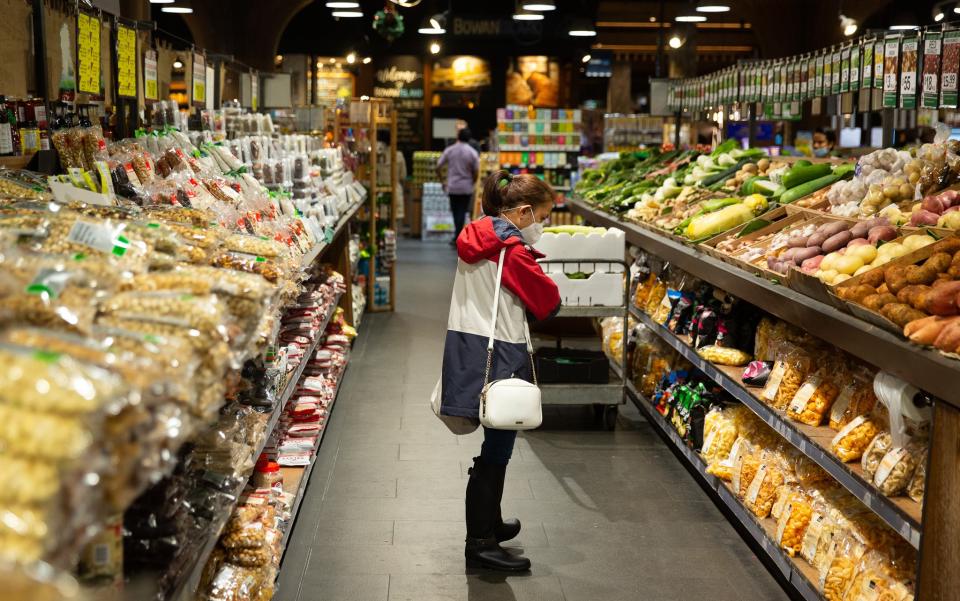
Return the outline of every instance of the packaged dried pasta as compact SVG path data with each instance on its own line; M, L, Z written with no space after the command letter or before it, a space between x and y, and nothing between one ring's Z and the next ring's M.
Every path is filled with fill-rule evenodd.
M714 345L708 345L697 349L697 354L706 360L719 365L738 366L744 365L750 361L751 357L750 355L738 349L718 346Z
M793 489L788 495L783 509L779 514L775 541L792 557L800 552L804 536L813 514L811 497L799 489Z
M772 453L767 453L762 450L758 453L749 455L741 453L738 463L739 468L734 479L734 486L744 505L760 518L765 517L769 515L775 501L778 488L784 483L784 475L782 471L777 465Z
M776 409L786 409L788 404L806 378L812 366L812 359L806 350L789 342L782 342L778 347L776 360L761 395L762 400Z
M710 474L715 476L727 482L732 482L737 459L739 457L741 447L750 444L745 438L738 436L726 454L716 456L715 461L708 463L706 471ZM738 487L735 487L733 492L737 492Z
M799 552L800 556L807 561L810 565L819 570L818 560L822 561L832 540L833 535L832 522L830 515L830 506L822 495L815 495L811 504L811 516L801 541Z
M910 498L919 503L923 502L925 487L927 465L929 453L929 449L926 449L918 459L916 470L906 492Z
M845 601L847 592L852 584L856 573L857 566L866 549L853 535L843 535L834 539L831 544L831 548L823 562L823 568L820 573L820 589L826 601Z
M841 429L833 439L831 443L831 451L844 462L856 461L862 457L863 453L880 430L879 426L874 418L862 415L856 418Z
M873 439L865 450L861 459L861 465L868 480L872 480L882 459L893 446L892 437L889 432L881 432Z
M891 449L886 453L878 464L874 478L874 483L881 492L888 496L895 496L905 491L914 475L918 462L923 454L923 447L915 443L905 447L896 447Z
M852 380L844 384L830 411L829 425L831 429L839 431L851 421L860 416L870 414L876 405L876 397L873 385L874 372L859 365L852 373Z
M737 437L737 429L733 414L736 408L723 409L715 408L710 410L705 418L704 429L704 442L701 449L701 456L708 465L727 457Z
M788 416L792 419L811 426L819 426L840 392L837 381L842 378L843 370L835 367L824 367L809 375L793 396L788 405Z
M910 586L905 582L898 580L891 569L890 558L880 551L870 550L859 561L849 588L846 594L846 599L853 601L904 601L913 598L913 593Z

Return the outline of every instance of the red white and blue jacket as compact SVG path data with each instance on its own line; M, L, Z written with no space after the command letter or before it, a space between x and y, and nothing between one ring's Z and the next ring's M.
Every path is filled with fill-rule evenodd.
M555 315L561 302L557 286L543 271L536 261L544 256L524 242L518 229L510 221L500 218L485 217L469 224L462 232L457 241L459 259L454 284L442 368L442 415L477 418L479 413L479 397L483 384L499 253L505 247L501 294L494 340L494 353L490 381L513 377L532 380L531 368L524 334L524 320L539 321Z

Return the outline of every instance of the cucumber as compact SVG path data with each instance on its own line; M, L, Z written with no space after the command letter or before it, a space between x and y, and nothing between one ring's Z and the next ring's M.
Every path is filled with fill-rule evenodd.
M782 185L789 190L806 182L831 174L832 170L829 164L822 163L815 165L797 165L790 169L783 177L781 181Z
M787 190L779 197L779 204L788 204L792 202L817 191L842 179L842 175L832 173L801 184Z

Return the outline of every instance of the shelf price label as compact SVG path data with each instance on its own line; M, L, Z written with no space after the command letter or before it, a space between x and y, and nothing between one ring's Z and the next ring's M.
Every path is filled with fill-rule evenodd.
M936 109L939 105L938 83L940 69L941 37L940 32L929 32L924 37L923 47L922 80L922 91L921 103L923 108Z
M900 41L900 35L890 35L885 38L884 48L883 73L883 93L882 106L885 108L896 108L897 104L898 76Z
M900 108L916 108L918 83L918 76L919 38L915 36L903 37L901 45L900 58Z
M956 108L958 104L958 72L960 72L960 29L948 30L943 33L942 46L941 71L940 106L946 108Z
M144 57L144 97L148 100L159 100L158 85L157 52L154 50L146 50Z
M80 12L77 16L77 91L96 95L100 95L101 65L101 57L100 22L99 18Z
M117 47L116 47L118 95L125 97L137 97L137 69L136 50L137 46L135 30L127 26L118 23L116 27Z
M191 99L194 104L203 105L206 103L206 73L205 58L203 54L197 53L193 53L193 62L191 78L192 80L192 92Z

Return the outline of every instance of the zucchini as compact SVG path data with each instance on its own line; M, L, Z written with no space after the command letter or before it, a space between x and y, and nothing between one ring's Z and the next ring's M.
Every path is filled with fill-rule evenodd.
M807 166L803 165L796 165L784 174L781 181L782 185L789 190L806 182L831 174L832 170L830 165L825 163Z
M754 162L749 159L742 159L732 166L728 168L705 177L699 182L702 187L708 187L719 182L722 182L734 176L741 167L748 162Z
M838 174L830 173L830 174L811 180L787 190L780 196L779 200L780 204L788 204L803 197L813 193L840 180L844 177Z
M729 198L712 199L704 201L701 205L703 213L711 213L730 205L737 204L741 202L740 198L731 197Z
M813 164L811 161L804 159L800 159L794 163L794 166L809 166Z

